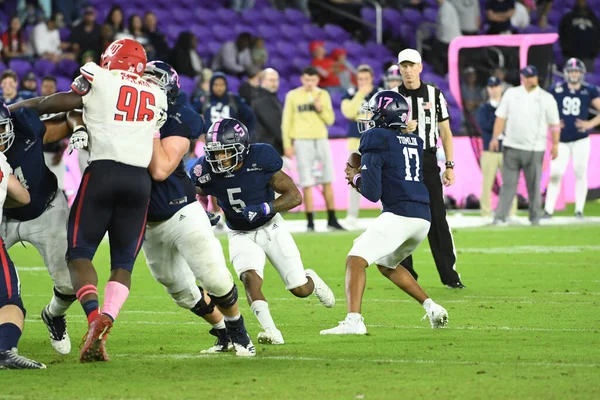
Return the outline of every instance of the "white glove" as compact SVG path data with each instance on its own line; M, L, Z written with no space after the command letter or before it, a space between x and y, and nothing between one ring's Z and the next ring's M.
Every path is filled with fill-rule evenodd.
M86 148L88 145L88 135L87 131L85 127L80 125L80 126L75 127L74 132L69 140L68 151L69 156L75 149L80 150Z

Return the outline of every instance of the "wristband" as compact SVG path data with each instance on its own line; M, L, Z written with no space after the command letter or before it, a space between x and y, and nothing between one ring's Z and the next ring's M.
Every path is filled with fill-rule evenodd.
M73 132L79 131L80 130L87 131L86 127L83 125L78 125L73 128Z
M273 206L272 202L266 202L261 204L264 215L270 215L274 207Z
M160 131L156 131L154 134L153 138L156 139L160 139L161 135L160 136Z
M359 173L360 174L356 174L353 179L353 185L356 186L357 186L357 180L361 178L361 174Z

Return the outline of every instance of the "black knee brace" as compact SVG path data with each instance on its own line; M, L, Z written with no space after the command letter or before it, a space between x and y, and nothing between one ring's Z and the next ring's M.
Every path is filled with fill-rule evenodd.
M73 302L77 300L76 295L74 294L64 294L58 291L56 287L54 287L53 290L56 297L64 301L72 303Z
M233 288L226 295L219 297L211 295L211 297L216 305L225 308L230 308L235 305L238 299L238 293L237 286L234 284Z
M214 310L215 306L214 302L207 303L203 293L204 293L204 290L200 287L199 287L201 295L201 298L191 310L193 313L201 317L211 314Z

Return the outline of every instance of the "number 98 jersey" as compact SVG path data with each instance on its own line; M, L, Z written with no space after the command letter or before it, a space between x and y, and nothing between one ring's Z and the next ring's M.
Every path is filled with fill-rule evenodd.
M561 132L560 141L565 143L575 141L587 137L589 132L580 132L575 125L576 119L584 120L588 120L589 116L589 110L592 100L599 97L598 89L594 85L582 84L578 90L570 89L566 83L558 83L550 91L555 98L557 102L561 119L564 123L564 127Z
M262 226L272 219L274 215L260 217L251 223L247 221L242 212L247 205L254 205L274 201L274 192L269 183L272 176L282 168L283 163L281 158L272 146L267 144L252 144L241 166L230 173L218 174L214 173L204 156L197 161L189 172L195 184L206 194L216 196L219 206L223 209L228 227L233 230L247 231L256 229Z
M83 119L90 136L90 162L97 160L111 160L133 166L147 168L152 156L153 138L164 122L168 106L165 92L156 85L145 80L137 74L121 70L105 70L92 61L80 68L81 75L73 83L71 88L83 97Z

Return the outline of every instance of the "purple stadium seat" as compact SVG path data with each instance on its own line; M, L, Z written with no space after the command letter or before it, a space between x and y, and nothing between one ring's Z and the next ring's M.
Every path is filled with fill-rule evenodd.
M214 38L219 41L224 42L234 39L235 39L236 35L236 33L227 26L225 25L215 25L212 30Z
M58 76L56 77L57 83L57 89L59 92L62 91L69 91L73 79L63 76Z
M389 30L389 31L393 30L393 26L404 23L404 17L400 11L394 8L384 8L382 16L383 20L383 24L384 30Z
M26 60L14 59L13 59L9 61L8 66L11 69L21 78L22 76L32 68L32 66L30 62Z
M332 104L334 109L339 107L340 106L343 94L340 92L333 92L330 97L331 97Z
M69 40L71 32L71 31L68 27L64 27L59 29L60 37L61 41L65 42Z
M552 10L548 13L548 22L553 25L558 26L563 14L562 10L558 9L557 10L555 5Z
M176 40L178 36L181 31L181 27L175 24L171 24L166 27L166 28L164 32L167 37Z
M266 42L272 41L277 39L280 35L279 27L271 25L260 25L257 29L260 36L265 39Z
M280 55L284 57L289 57L290 53L290 49L294 48L293 47L290 43L286 41L280 40L275 43L275 52Z
M196 7L194 10L194 15L195 19L198 23L205 24L211 21L212 21L213 16L214 12L211 10L204 8L200 7Z
M344 127L338 126L337 125L332 127L329 130L329 137L334 138L346 137L347 131Z
M409 8L405 8L403 11L404 20L408 23L414 26L418 26L421 22L423 18L422 14L418 11L414 9Z
M253 25L242 24L240 23L241 24L236 24L233 28L237 36L238 34L246 32L254 35L257 31L255 26Z
M313 61L309 58L295 57L292 60L292 64L295 68L298 73L299 73L306 67L311 65L311 61Z
M305 37L311 40L324 40L326 35L325 34L322 29L315 25L309 24L307 24L302 27L302 29L305 35Z
M276 24L280 24L284 18L284 16L282 12L274 8L268 8L263 10L262 9L262 14L263 18L271 23Z
M332 40L340 41L347 40L351 38L351 34L339 26L331 24L326 24L323 28L327 39Z
M194 79L187 76L180 75L179 77L179 81L181 89L182 90L187 93L190 94L193 92L196 85Z
M241 82L240 81L238 78L231 76L228 75L227 77L228 83L228 89L229 91L234 93L238 93L239 87Z
M350 57L351 56L356 57L365 54L365 47L364 47L359 43L354 41L348 40L343 43L343 48L345 48L348 52L348 56Z
M366 21L374 24L376 21L376 16L375 9L370 7L362 7L361 10L361 18Z
M437 18L438 9L436 8L427 8L426 10L425 8L423 15L426 21L431 22L436 22Z
M76 62L72 60L64 59L57 63L56 68L57 71L60 71L61 75L72 77L75 77L79 69L79 63Z
M175 22L186 24L184 23L189 23L189 11L186 9L182 7L174 7L171 11L172 20L177 21Z
M34 64L34 68L37 74L41 76L49 75L53 74L56 67L56 64L48 60L44 59L37 59Z
M241 14L241 20L247 24L253 24L262 23L265 19L262 12L256 9L246 9L248 10L244 10Z
M213 33L210 27L208 27L202 24L195 23L188 27L189 31L195 35L199 40L200 41L206 42L208 38L212 38L213 37Z
M226 8L220 8L216 10L215 15L215 16L219 22L220 21L225 24L233 24L237 22L240 18L236 12L230 9Z
M309 17L305 15L305 14L298 10L293 8L289 8L284 11L284 16L288 23L293 24L302 24L310 22L310 21Z
M273 6L272 5L270 1L271 0L256 0L255 4L255 8L256 8L260 10L268 9Z

